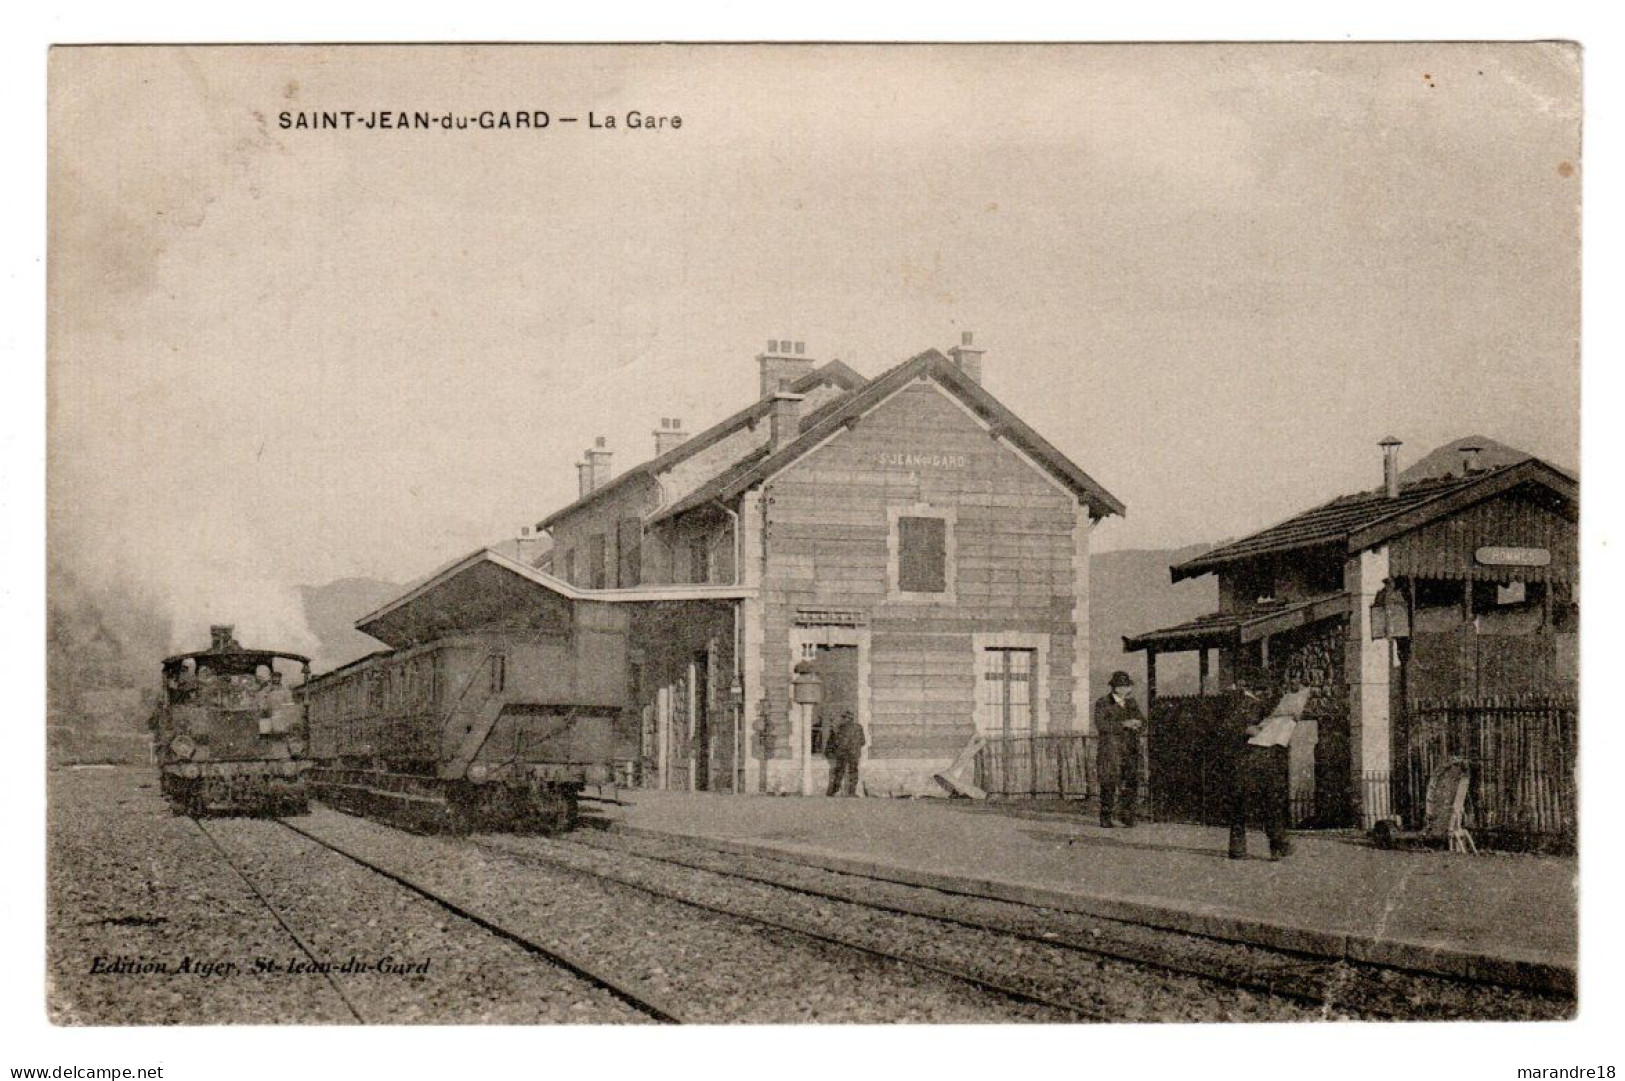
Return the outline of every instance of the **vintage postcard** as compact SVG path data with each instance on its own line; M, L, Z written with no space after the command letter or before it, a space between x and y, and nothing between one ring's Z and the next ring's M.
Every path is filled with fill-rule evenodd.
M1580 48L1570 42L1485 44L58 46L49 58L47 1015L60 1026L283 1024L1000 1023L1565 1020L1577 1015Z

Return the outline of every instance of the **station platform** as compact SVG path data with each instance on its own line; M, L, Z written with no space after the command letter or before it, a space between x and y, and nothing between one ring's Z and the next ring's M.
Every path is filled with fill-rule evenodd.
M748 796L622 790L622 805L602 808L610 828L674 835L725 849L767 855L870 877L1095 915L1322 956L1346 958L1557 993L1575 994L1577 953L1577 860L1573 857L1380 850L1355 833L1296 832L1290 858L1270 863L1262 833L1250 833L1251 859L1228 860L1226 830L1176 823L1143 823L1132 829L1103 829L1081 810L1046 810L967 800Z

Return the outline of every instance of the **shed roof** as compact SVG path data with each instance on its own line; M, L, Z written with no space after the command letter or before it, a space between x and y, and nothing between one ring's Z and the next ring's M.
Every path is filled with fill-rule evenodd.
M1272 554L1324 546L1337 546L1346 551L1360 551L1520 484L1532 481L1550 488L1569 501L1577 500L1577 482L1571 475L1539 459L1531 458L1480 473L1424 479L1401 486L1398 496L1391 499L1382 489L1345 495L1251 535L1223 545L1170 569L1173 582L1199 576L1230 564Z
M1123 638L1125 653L1144 650L1181 651L1237 645L1348 613L1351 603L1348 593L1335 593L1292 603L1265 605L1235 612L1210 614L1187 622Z

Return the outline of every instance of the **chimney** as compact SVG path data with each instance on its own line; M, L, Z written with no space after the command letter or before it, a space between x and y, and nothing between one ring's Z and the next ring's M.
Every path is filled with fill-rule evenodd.
M800 413L804 395L781 390L773 394L770 417L771 432L770 451L777 452L794 440L799 433Z
M812 372L814 361L806 355L805 342L776 339L767 341L767 349L756 358L760 368L760 383L759 400L770 398L776 391L784 388Z
M1473 442L1461 445L1459 449L1463 456L1462 464L1464 475L1473 475L1484 471L1484 466L1479 455L1484 448L1481 444Z
M535 548L541 541L541 536L533 532L530 526L522 526L516 541L516 555L519 561L527 565L534 566L536 562L532 555ZM542 553L536 552L537 557Z
M1387 498L1394 499L1399 495L1398 449L1403 442L1393 436L1388 436L1379 442L1384 454L1384 485Z
M605 484L610 478L610 460L612 452L605 449L606 443L605 437L597 436L593 447L585 452L584 461L577 463L579 494L583 498Z
M957 368L977 384L982 383L982 357L985 351L973 347L973 332L963 331L961 337L961 344L948 352Z
M655 437L655 453L657 457L665 454L687 439L687 434L681 430L681 418L668 418L662 417L660 421L660 428L653 433Z

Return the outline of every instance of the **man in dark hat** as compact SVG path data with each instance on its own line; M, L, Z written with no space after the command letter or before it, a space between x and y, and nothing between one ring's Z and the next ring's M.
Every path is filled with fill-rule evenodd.
M1114 818L1120 817L1123 827L1135 826L1138 789L1142 759L1141 733L1145 718L1131 692L1134 682L1127 672L1116 670L1109 679L1109 693L1095 702L1093 709L1093 729L1097 743L1097 775L1100 792L1100 825L1106 828L1114 827Z
M844 710L838 723L828 738L826 754L830 761L830 776L827 795L834 796L843 791L845 796L852 796L856 794L862 750L866 742L865 733L851 710Z
M1288 810L1288 760L1291 737L1309 692L1297 690L1285 696L1271 709L1269 679L1261 673L1249 672L1238 678L1229 706L1227 725L1238 746L1230 802L1229 859L1247 859L1247 825L1261 826L1266 833L1271 861L1283 859L1290 853L1290 844L1287 836Z

